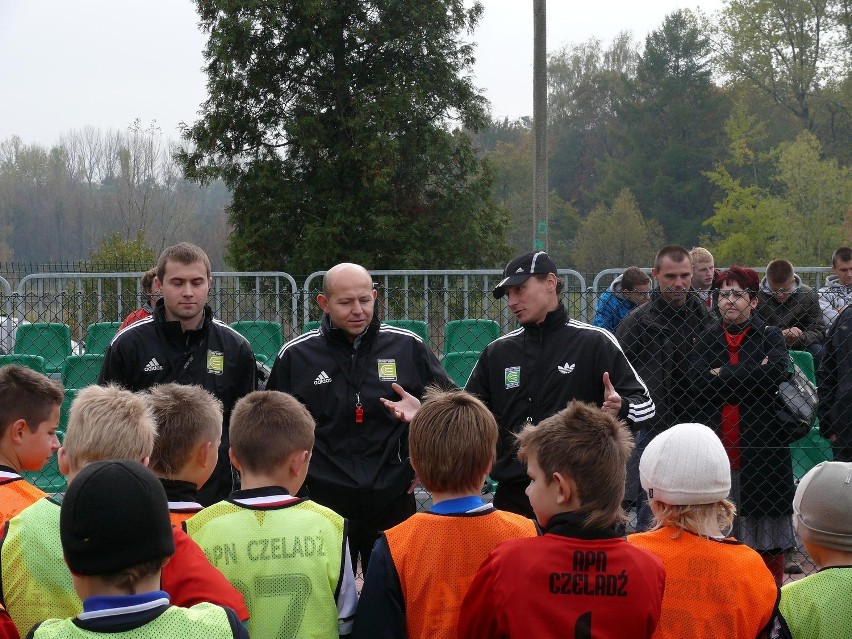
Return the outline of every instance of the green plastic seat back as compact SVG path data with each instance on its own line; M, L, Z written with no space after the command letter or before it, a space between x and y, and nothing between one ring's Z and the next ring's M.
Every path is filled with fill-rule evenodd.
M62 382L66 389L80 389L97 383L98 378L104 359L104 354L93 354L87 353L83 355L71 355L65 361L62 373Z
M85 352L88 354L103 354L106 350L119 328L121 324L120 322L99 322L88 325L85 342Z
M413 332L421 337L421 338L428 347L430 343L428 327L426 322L421 320L403 319L390 319L382 322L387 325L408 330Z
M496 321L484 319L464 319L451 321L446 324L445 330L444 351L445 355L454 352L473 351L479 353L490 343L500 336L500 327Z
M283 343L283 331L280 323L271 321L249 320L231 323L231 327L248 340L257 359L262 362L274 360Z
M43 357L36 355L31 355L16 353L0 356L0 367L8 365L17 365L29 368L43 374L46 374L45 361Z
M38 355L45 359L45 370L47 374L61 373L65 360L71 353L71 331L68 325L61 323L38 323L22 325L17 328L15 349L15 353Z
M460 387L464 387L469 377L479 358L480 352L472 351L449 352L443 359L442 363L450 378Z

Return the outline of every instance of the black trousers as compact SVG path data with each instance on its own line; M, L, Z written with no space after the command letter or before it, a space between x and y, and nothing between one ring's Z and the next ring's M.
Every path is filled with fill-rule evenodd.
M535 520L535 516L531 505L525 491L529 484L529 480L517 480L500 482L499 481L493 502L494 507L498 509L519 514L528 518Z
M349 519L349 548L353 571L358 574L358 559L360 556L362 576L366 574L373 547L381 532L400 523L415 513L416 507L414 494L404 494L393 500L379 517L372 519Z

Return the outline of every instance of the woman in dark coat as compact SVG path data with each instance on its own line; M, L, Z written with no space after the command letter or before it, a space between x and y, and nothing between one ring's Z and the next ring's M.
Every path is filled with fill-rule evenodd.
M793 490L793 479L789 447L781 426L776 419L775 395L780 383L785 379L789 358L780 329L767 325L753 313L758 303L759 275L753 270L735 266L719 275L716 281L718 290L717 307L722 321L696 344L690 362L690 374L693 398L699 412L696 419L716 430L728 451L732 467L732 499L738 507L738 539L760 552L779 584L783 577L784 551L796 546L791 521Z

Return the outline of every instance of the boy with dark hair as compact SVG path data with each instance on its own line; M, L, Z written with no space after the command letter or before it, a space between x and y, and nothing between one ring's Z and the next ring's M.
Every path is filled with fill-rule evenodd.
M645 548L661 558L666 569L666 583L661 616L654 638L672 639L697 633L697 629L712 628L714 635L731 639L752 639L762 635L767 629L778 599L778 589L774 578L757 552L728 535L733 525L735 505L727 499L731 486L731 473L728 455L719 437L704 424L677 424L654 438L646 448L640 461L641 486L649 493L649 503L655 519L655 528L649 532L630 535L628 541L640 548ZM725 583L726 596L720 599L717 588Z
M593 324L614 333L619 323L635 308L645 303L649 300L651 288L651 278L636 266L630 266L614 280L608 289L601 296L597 305Z
M70 486L61 508L60 534L64 558L72 574L75 590L83 601L83 612L72 619L48 619L35 626L27 635L28 639L59 639L105 635L140 638L205 639L249 638L233 610L202 602L189 609L171 606L168 593L160 591L160 572L175 552L175 543L168 515L166 494L155 476L137 461L101 461L89 465L81 471Z
M775 259L767 265L765 278L761 281L756 312L767 324L781 328L788 349L810 351L818 364L824 337L824 328L818 295L812 288L801 283L801 279L794 271L793 265L787 260Z
M498 544L506 539L536 536L533 521L516 514L498 510L481 499L482 485L495 457L498 432L495 418L480 400L461 390L443 392L431 391L409 427L409 446L411 462L423 486L433 495L431 512L419 513L383 533L375 545L361 594L353 636L360 639L457 637L458 611L468 586L481 563Z
M71 575L63 559L60 541L60 503L51 497L38 501L10 520L0 543L1 600L21 633L49 617L69 617L80 613L82 604L74 589ZM58 454L59 467L71 486L80 472L90 463L105 460L128 460L148 464L157 428L144 397L115 386L90 386L80 391L71 407L66 435ZM235 609L243 620L249 616L241 595L208 561L199 547L179 528L172 528L176 553L163 571L161 586L175 605L189 606L202 602L218 603Z
M651 553L627 543L617 526L626 519L622 508L627 460L633 448L632 437L623 422L588 403L572 402L570 406L535 426L529 424L518 434L518 458L526 462L530 483L526 491L544 535L534 539L516 539L503 542L486 559L474 579L463 602L459 622L459 636L467 639L560 636L630 639L651 637L659 621L665 577L662 561Z
M144 302L142 306L128 314L118 329L121 330L133 323L149 316L154 313L154 306L161 295L159 289L154 287L154 281L157 275L156 268L152 268L142 275L140 280Z
M808 554L820 568L818 572L782 587L779 609L781 616L769 637L788 639L830 639L852 636L852 531L852 462L823 462L810 470L800 481L793 500L794 524Z
M842 310L852 302L852 247L839 247L832 255L832 274L827 276L824 287L820 288L818 292L820 306L822 311L825 328L829 329L836 318Z
M0 525L46 495L42 490L30 484L20 475L21 471L40 471L60 446L56 435L64 392L62 385L33 370L15 365L0 367Z
M158 431L150 461L150 468L160 480L166 492L172 524L178 525L204 507L197 502L197 491L209 478L216 466L222 430L222 403L209 392L199 386L170 383L153 387L148 391L150 405Z
M211 505L184 522L184 527L231 582L240 585L250 611L249 632L256 637L295 636L328 637L349 635L357 603L357 595L347 542L347 522L333 511L310 500L295 497L304 482L314 442L314 420L306 408L290 395L276 391L254 391L236 403L230 422L230 460L241 473L242 489L233 492L228 499Z

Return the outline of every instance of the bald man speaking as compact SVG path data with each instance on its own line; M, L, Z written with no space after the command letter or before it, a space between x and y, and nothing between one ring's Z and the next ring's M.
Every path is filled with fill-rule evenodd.
M336 511L349 520L349 538L353 569L360 555L364 573L379 532L399 523L415 512L415 497L409 490L415 475L408 458L408 424L397 419L384 408L379 398L394 399L398 396L390 385L397 383L419 398L427 385L453 386L442 366L423 340L413 332L382 324L374 313L377 294L368 271L357 264L341 263L328 270L323 279L323 290L316 298L324 313L321 326L285 344L276 358L266 388L290 393L306 405L316 421L316 439L306 482L311 499Z

